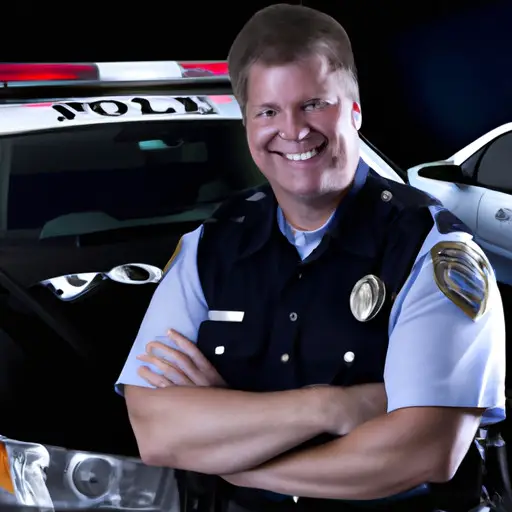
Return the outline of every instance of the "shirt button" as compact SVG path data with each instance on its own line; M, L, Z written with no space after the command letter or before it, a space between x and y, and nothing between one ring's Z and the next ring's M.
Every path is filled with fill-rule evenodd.
M292 322L295 322L297 320L298 316L296 312L291 312L293 313L290 313L289 317Z
M344 354L344 361L347 363L351 363L353 362L355 358L355 354L353 352L349 351Z
M286 354L282 354L281 358L281 362L285 363L288 362L290 357L289 354L285 353Z
M381 193L381 199L386 202L390 201L391 200L393 196L391 192L387 190L386 190Z

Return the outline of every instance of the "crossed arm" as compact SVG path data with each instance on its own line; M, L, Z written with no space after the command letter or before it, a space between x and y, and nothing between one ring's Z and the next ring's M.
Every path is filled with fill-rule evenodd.
M151 389L126 385L125 393L128 409L143 461L153 464L169 466L216 474L237 472L257 466L281 454L322 433L345 435L357 424L386 411L386 399L383 386L374 384L344 388L325 386L271 393L250 393L227 389L221 377L193 343L176 332L173 337L177 350L156 341L147 345L148 353L137 357L141 361L152 364L161 374L154 373L146 365L138 369L139 376L158 389ZM159 356L153 354L158 351L164 354Z
M181 338L180 345L186 354L168 349L175 357L172 380L189 379L188 385L165 385L160 376L152 376L142 367L139 373L161 389L150 389L132 386L126 386L126 401L142 459L147 463L221 475L235 485L266 489L287 494L325 498L370 499L388 496L411 488L422 483L447 481L452 477L465 454L480 422L481 411L477 409L427 407L405 408L386 415L381 387L373 386L348 388L320 387L272 393L248 393L217 387L208 387L208 383L222 386L221 379L192 343ZM345 436L326 444L290 453L290 449L317 435L326 432ZM155 356L145 355L142 360L155 363ZM360 404L365 401L370 404L365 410ZM167 364L160 360L157 365Z
M466 453L479 425L481 412L477 409L463 409L426 407L403 409L374 419L360 426L346 436L320 446L279 457L253 469L233 475L225 475L226 480L237 486L256 488L292 495L319 498L366 500L387 497L413 488L426 482L446 482L452 478Z
M221 475L235 485L260 488L291 495L347 499L370 499L389 496L423 483L449 480L458 467L474 437L484 409L501 407L504 400L505 344L503 312L498 298L493 297L494 308L477 322L472 322L452 303L442 295L433 281L431 264L423 269L408 294L390 340L385 376L388 405L377 388L314 388L275 393L248 393L227 389L193 344L179 339L182 352L174 351L175 361L171 370L174 385L166 385L158 375L152 383L157 389L125 385L125 398L142 459L147 463ZM345 436L321 446L290 451L305 441L325 432ZM148 380L147 368L141 366L137 378L128 382ZM162 332L162 325L150 327L153 332ZM174 285L170 274L166 284ZM153 318L161 318L157 309Z
M245 470L259 465L325 431L327 427L327 411L323 410L325 401L311 389L276 393L250 393L218 388L170 386L164 389L155 390L132 387L126 389L126 399L131 422L137 439L142 460L147 463L214 474L231 473Z

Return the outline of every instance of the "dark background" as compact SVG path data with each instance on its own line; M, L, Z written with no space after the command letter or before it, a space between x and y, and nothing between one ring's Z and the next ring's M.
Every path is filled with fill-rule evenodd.
M303 4L325 11L340 21L351 36L358 66L363 108L363 133L390 158L404 168L423 162L447 157L487 131L512 119L512 0L461 1L453 0L423 2L399 0L303 0ZM276 2L243 1L203 3L189 0L184 2L92 3L55 5L45 4L38 13L20 5L19 12L7 13L3 6L3 19L12 21L4 36L4 44L0 45L0 61L108 61L225 59L231 42L242 25L256 10Z

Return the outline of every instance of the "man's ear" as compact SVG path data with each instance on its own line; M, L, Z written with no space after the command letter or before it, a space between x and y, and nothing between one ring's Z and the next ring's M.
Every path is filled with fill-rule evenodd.
M357 102L353 102L352 113L352 122L355 129L359 131L361 127L362 121L361 107L359 103Z

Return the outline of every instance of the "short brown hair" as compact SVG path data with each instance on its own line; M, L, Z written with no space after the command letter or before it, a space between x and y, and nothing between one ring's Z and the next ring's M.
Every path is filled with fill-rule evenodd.
M355 101L359 101L359 90L357 80L357 73L350 40L344 28L332 17L317 10L303 6L284 4L275 4L256 12L239 33L232 44L228 57L229 72L235 96L244 113L247 100L247 83L250 67L257 62L267 65L283 65L311 55L320 55L326 57L332 70L341 72L342 76L347 78L347 92Z

